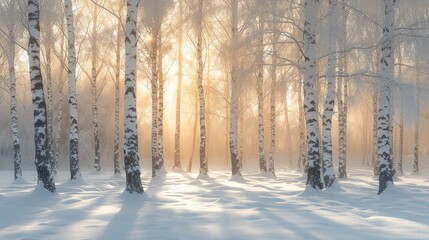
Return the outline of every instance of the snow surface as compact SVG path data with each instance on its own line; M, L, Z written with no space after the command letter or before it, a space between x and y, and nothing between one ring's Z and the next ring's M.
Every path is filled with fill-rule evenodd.
M36 188L35 172L24 171L24 179L12 184L13 172L9 171L0 172L0 239L175 239L427 239L429 235L429 176L425 167L426 174L405 174L381 196L377 196L378 184L377 180L371 177L371 167L349 169L349 177L333 189L323 192L305 188L305 181L300 172L284 170L276 171L277 178L264 176L256 172L244 172L242 179L232 179L228 171L214 171L209 173L210 176L196 179L197 173L190 174L178 171L170 171L166 177L150 181L150 171L144 171L142 175L145 191L143 195L124 193L125 181L123 177L113 176L109 173L95 174L83 173L84 180L72 183L67 180L69 172L59 172L57 179L57 193L53 194Z

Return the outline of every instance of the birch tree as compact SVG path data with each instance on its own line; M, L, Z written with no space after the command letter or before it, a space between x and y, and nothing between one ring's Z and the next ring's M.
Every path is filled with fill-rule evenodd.
M323 160L323 175L325 187L327 188L331 187L334 183L336 179L335 172L333 168L332 151L332 118L334 109L335 93L335 86L336 64L336 33L337 13L337 8L338 0L329 0L328 32L329 36L328 51L329 49L328 58L328 66L327 75L328 87L325 102L324 110L322 118L322 130Z
M176 104L176 110L175 131L175 135L174 156L174 167L180 169L181 167L180 135L181 131L181 102L182 90L183 68L183 19L184 11L183 0L179 0L179 21L177 42L178 46L178 55L177 59L178 65L177 81Z
M68 57L68 61L67 65L68 69L68 88L69 100L70 122L71 123L70 134L69 141L70 139L70 166L71 180L75 180L81 176L79 164L79 138L78 115L78 107L76 91L76 62L75 39L74 28L73 9L72 0L65 0L65 10L67 26Z
M7 34L7 45L2 47L7 56L9 80L10 102L10 120L11 126L14 158L14 180L18 180L22 178L22 164L21 147L19 129L19 125L17 107L17 99L16 76L15 62L16 60L16 42L24 30L19 25L20 18L21 16L18 1L4 1L0 6L0 12L2 21L5 23L5 30L1 31Z
M256 56L257 78L257 89L256 87L258 102L258 143L259 165L260 171L263 173L267 172L267 165L265 155L265 138L264 115L264 32L265 20L261 13L260 16L257 16L257 26L258 30L257 34L257 49Z
M277 55L277 44L279 36L277 29L277 25L278 19L276 11L277 9L277 0L271 0L271 13L272 17L271 30L272 31L271 38L272 51L271 54L271 63L270 74L271 82L270 105L270 139L268 167L267 168L268 172L274 176L275 176L274 160L275 156L275 152L276 140L275 142L276 134L275 130L276 128L276 100L277 74L277 66L278 62Z
M391 115L390 117L389 105L391 104L390 93L390 85L393 80L393 49L392 45L393 39L393 35L394 13L396 0L384 0L385 13L384 18L383 32L381 46L380 77L380 86L378 120L378 149L379 171L379 189L378 194L383 193L388 188L389 184L393 184L392 173L390 167L393 161L391 156L392 148L389 142Z
M205 102L205 97L203 83L204 70L203 55L203 29L204 17L203 13L204 1L202 0L198 0L196 19L196 24L197 46L197 59L198 63L197 72L198 91L199 101L199 114L200 136L200 144L199 148L200 160L200 168L199 175L207 175L208 171L208 166L206 152L206 125Z
M304 0L304 16L305 20L304 27L304 56L305 60L304 65L304 108L306 121L308 154L307 159L308 163L307 178L307 185L315 189L323 189L323 184L321 181L320 171L321 169L320 162L318 128L318 114L316 110L316 105L314 93L314 85L317 80L316 59L316 25L317 21L316 14L318 8L319 0Z
M94 7L92 18L92 29L90 41L92 50L91 57L91 103L92 115L93 127L94 149L94 167L96 171L101 171L100 148L99 130L98 123L97 89L97 82L99 71L97 64L98 64L98 23L97 25L98 18L98 14L97 7Z
M231 24L230 47L231 50L230 55L230 83L231 91L230 114L230 120L229 143L231 160L232 176L237 176L235 175L241 176L241 169L240 162L238 154L238 148L237 143L238 135L238 79L236 57L237 57L238 37L238 0L231 0Z
M124 159L126 178L126 191L130 193L130 194L134 192L141 194L144 192L141 181L140 174L140 168L138 152L138 132L137 125L136 102L136 71L137 65L136 61L137 43L136 25L139 0L128 0L127 5L127 14L125 30L125 100L125 126L124 149Z
M28 44L29 66L31 86L33 107L35 138L35 161L37 172L39 185L43 185L44 188L51 192L55 192L56 190L54 179L51 172L51 167L49 159L47 155L47 120L46 105L43 87L43 80L41 72L40 55L40 27L39 4L38 0L28 0L28 23L29 39Z

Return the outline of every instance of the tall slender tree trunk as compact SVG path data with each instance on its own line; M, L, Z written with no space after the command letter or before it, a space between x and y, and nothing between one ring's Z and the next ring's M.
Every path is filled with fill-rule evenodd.
M121 61L120 54L121 49L122 25L121 20L122 19L118 18L117 29L116 49L115 84L115 118L114 116L115 125L114 130L115 128L114 146L113 153L114 175L118 174L120 175L121 173L119 159L119 146L120 142L119 127L119 117L120 111L119 113L120 101L120 65Z
M43 87L43 83L40 64L40 45L39 4L38 0L28 0L28 22L29 40L28 45L29 65L31 85L35 133L35 163L37 171L38 179L39 184L43 184L44 188L51 192L55 192L56 190L54 179L51 171L51 167L47 153L47 120L46 105Z
M158 34L157 30L152 30L152 36L150 57L151 61L151 71L152 75L151 82L152 111L152 131L151 135L152 153L152 177L157 176L162 166L160 161L158 147L158 80L157 61L158 43L157 38L158 40Z
M348 87L348 78L344 77L339 77L337 89L338 93L338 102L337 107L338 105L339 143L339 155L338 178L342 179L347 177L346 165L347 151L347 109ZM348 18L348 11L346 8L347 3L346 0L342 0L341 5L341 13L339 22L343 23L338 30L339 37L337 38L338 42L338 47L340 51L345 51L347 47L347 30L345 24ZM341 57L338 62L338 67L339 71L342 75L346 75L348 71L347 66L347 55L345 52Z
M241 176L241 170L240 163L238 153L237 142L238 136L238 79L236 59L237 55L238 39L238 0L231 0L231 18L232 22L231 31L231 60L230 58L231 70L230 74L231 80L231 94L230 117L230 137L229 141L230 147L231 162L232 174L233 176L237 175Z
M303 87L302 83L300 82L298 86L298 98L299 120L299 145L298 162L298 166L302 165L304 173L307 173L308 169L307 152L306 131L306 125L304 117L305 117L303 99L302 93Z
M387 188L389 183L393 184L392 173L391 169L392 163L392 147L389 142L390 132L390 126L391 118L389 108L391 103L390 94L390 85L393 80L393 48L392 44L393 38L393 33L394 11L396 0L384 0L385 9L384 24L381 47L380 76L381 76L379 101L378 122L378 148L379 170L379 189L378 194L380 194Z
M160 173L164 167L164 136L163 132L164 108L164 84L163 67L163 63L162 40L162 36L160 32L157 39L158 43L158 59L157 57L158 65L158 116L157 125L158 123L157 131L158 129L157 138L157 144L158 156L159 168L158 173Z
M420 99L421 95L420 90L420 75L421 74L417 73L416 80L417 80L416 85L416 98L415 115L415 119L414 140L414 148L413 169L413 173L418 173L419 171L419 140L420 120L420 107L421 109L420 103ZM419 66L418 62L416 66Z
M94 145L94 167L97 171L101 171L100 148L99 137L98 118L97 95L97 80L98 72L97 68L98 54L98 43L97 45L98 39L97 20L98 18L97 7L94 7L93 18L91 42L92 52L92 58L91 62L92 66L91 75L91 88L92 104L91 102L92 110L93 129Z
M276 26L278 20L276 15L277 5L277 0L271 0L271 6L272 22L271 29L273 32L271 36L272 53L271 54L271 63L272 65L270 69L271 86L270 103L270 139L268 168L268 172L273 175L275 175L275 170L274 163L275 159L276 135L276 99L277 77L277 44L279 36L277 30L277 24Z
M178 47L178 71L177 75L178 79L177 87L176 104L176 111L175 132L175 137L174 160L174 168L181 168L181 157L180 144L181 122L181 100L183 72L183 0L179 0L179 18L178 41L177 39Z
M46 88L47 110L47 127L48 125L47 134L47 155L51 165L51 171L55 177L57 173L57 162L55 162L54 153L53 130L53 105L52 82L52 62L51 58L52 52L52 38L51 33L48 33L46 44L46 53L45 51L46 57Z
M317 6L320 2L317 0L305 0L304 5L304 14L305 18L304 31L304 53L305 57L304 70L304 107L306 120L307 134L308 162L307 181L307 185L315 189L323 189L323 184L321 180L321 167L319 151L318 115L316 108L316 105L314 93L314 85L317 80L316 63L316 24L317 20L316 18Z
M204 68L202 48L202 43L203 39L202 35L204 18L203 17L203 0L199 0L197 9L197 18L198 20L196 24L197 38L197 55L198 67L197 74L198 82L199 110L200 139L200 144L199 148L200 158L200 170L199 175L207 175L208 171L208 166L206 154L206 134L205 103L205 99L203 83L203 72Z
M335 172L333 168L332 143L332 118L334 109L335 95L335 86L336 64L336 44L337 34L336 30L337 18L337 7L338 3L337 0L329 0L329 28L329 48L327 78L328 84L327 94L325 99L325 103L324 110L322 118L322 130L323 160L323 175L325 187L327 188L331 187L334 183L336 179Z
M126 191L130 193L130 194L134 192L141 194L144 192L141 181L140 174L140 168L138 152L138 136L136 106L136 53L137 43L136 24L139 0L128 0L127 9L127 17L125 29L125 99L125 120L124 155L124 159L126 178Z
M342 98L339 103L341 106L341 110L339 114L339 156L338 177L341 179L347 178L347 116L348 104L347 100L348 96L348 79L344 78L342 81L343 87L343 91ZM347 65L345 61L343 70L347 73Z
M264 50L264 29L265 21L261 15L258 22L258 41L256 57L257 71L257 85L258 109L258 144L259 164L259 168L262 173L267 172L267 165L265 157L265 138L264 115L264 56L263 58Z
M22 159L20 149L20 138L18 125L17 100L16 78L15 65L15 38L11 30L10 34L9 49L8 62L9 68L10 90L10 105L12 138L13 143L14 155L14 180L22 178Z
M68 90L69 98L70 120L71 124L70 135L70 166L71 180L76 180L76 178L81 176L79 164L78 147L78 137L79 133L78 126L78 108L76 92L76 64L75 41L74 28L73 11L72 0L65 0L65 9L67 24L68 38Z
M400 109L400 113L399 136L399 144L398 163L397 170L398 174L403 174L403 159L404 139L404 95L402 87L398 90L400 90L401 104ZM400 79L402 76L402 65L401 67L402 61L402 49L400 46L398 53L398 58L399 64L398 75Z

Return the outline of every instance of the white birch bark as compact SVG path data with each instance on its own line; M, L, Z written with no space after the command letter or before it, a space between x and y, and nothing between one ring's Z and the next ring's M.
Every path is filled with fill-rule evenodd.
M298 167L302 165L302 169L304 173L307 173L308 168L307 153L306 131L306 125L304 117L305 117L303 99L302 93L303 87L302 82L300 82L298 86L298 99L299 121L299 146Z
M231 162L232 174L233 176L237 175L241 176L241 170L239 158L238 153L237 142L238 136L238 90L237 67L236 62L238 42L238 0L231 0L231 47L231 57L230 61L231 67L230 71L231 85L231 92L230 115L230 131L229 138Z
M20 138L18 125L19 125L18 119L17 106L17 95L16 82L15 59L15 37L13 31L10 31L9 34L11 39L9 42L9 49L8 60L9 70L10 92L10 109L11 117L10 115L11 124L12 136L14 155L14 180L22 178L22 160L20 148Z
M152 73L151 82L151 86L152 108L152 131L151 135L152 153L152 177L156 177L159 173L162 166L160 160L158 146L158 73L157 66L158 40L157 42L158 36L158 32L155 28L152 30L151 53L150 51L151 66L151 75Z
M141 194L144 192L141 181L140 174L140 169L138 151L138 132L137 125L136 102L136 53L137 43L136 24L139 0L128 0L127 5L127 17L125 29L125 99L125 124L124 147L124 159L126 178L126 191L130 193L130 194L134 192Z
M318 117L314 93L314 85L317 80L316 63L316 24L317 20L316 17L317 5L319 4L319 0L304 0L304 15L305 19L304 28L304 56L305 60L304 67L304 106L306 122L307 132L308 164L307 179L307 185L315 189L323 189L323 184L320 177L321 172L319 148Z
M259 164L259 168L262 173L267 172L267 165L265 157L265 138L264 115L264 61L263 57L264 51L264 29L265 21L263 17L259 17L258 22L258 37L256 58L257 70L257 85L258 109L258 144Z
M28 22L29 40L28 44L29 66L31 84L35 134L35 163L37 171L38 179L39 184L43 184L44 188L51 192L55 192L56 190L54 179L51 171L51 167L49 159L47 155L47 120L46 105L43 87L43 83L40 64L40 45L39 4L38 0L28 0Z
M323 175L325 187L327 188L331 187L334 183L336 179L335 172L333 168L332 149L332 118L334 109L335 95L336 62L336 44L337 34L336 30L337 18L337 10L338 0L329 0L328 32L329 36L329 46L328 44L329 52L328 58L327 77L327 94L325 99L324 110L322 118L322 135L323 155L322 155L324 164L323 165Z
M415 115L414 144L414 153L413 164L413 168L412 172L414 173L418 173L419 171L419 145L420 115L421 107L420 100L421 96L420 89L420 75L421 74L417 73L416 80L417 80L416 85L416 98Z
M65 10L67 26L68 38L68 88L69 99L70 119L71 124L70 135L70 166L71 180L75 180L76 178L81 176L79 164L78 146L78 136L79 132L78 127L78 108L76 92L76 62L75 41L73 11L72 0L65 0Z
M119 159L119 147L120 143L119 126L119 117L120 111L119 113L120 101L120 66L121 60L120 53L121 49L122 25L121 20L122 19L118 18L117 27L116 51L115 82L115 115L114 119L115 123L115 128L114 126L115 131L113 155L114 171L114 175L118 174L120 175L121 173Z
M91 67L92 65L91 72L91 103L92 115L93 127L94 149L94 167L96 171L101 171L100 152L99 134L98 119L97 96L97 82L98 72L97 68L98 54L98 43L97 45L98 39L97 20L98 18L97 7L94 8L92 23L91 46L92 50Z
M393 80L393 46L392 48L393 34L394 10L396 0L384 0L385 11L383 32L381 46L380 77L381 77L380 81L379 107L378 116L378 149L379 171L379 189L378 194L381 194L388 187L389 183L393 184L392 173L390 167L392 164L392 147L389 142L390 132L390 124L391 118L389 109L390 101L390 85Z
M338 105L337 103L338 108L339 140L339 153L338 178L342 179L347 177L346 165L347 151L347 113L348 83L348 78L344 77L340 77L338 80L338 85L337 89L338 93ZM345 51L347 47L347 32L346 25L348 18L348 11L346 8L347 2L343 0L341 2L341 13L339 22L342 23L338 29L339 38L337 38L338 42L338 47L340 51ZM345 52L338 62L338 66L339 72L343 75L347 74L347 55Z
M278 62L277 55L277 44L279 36L277 29L277 23L278 19L276 15L277 5L277 0L271 0L271 12L272 16L271 31L272 29L271 40L272 49L271 56L272 65L270 69L271 86L270 101L270 138L269 153L268 164L267 169L270 174L275 175L275 170L274 163L275 159L276 135L276 99L277 77L277 66Z
M203 24L204 20L203 13L203 0L198 0L197 13L196 29L197 37L197 59L198 63L197 78L198 85L199 107L199 114L200 136L200 144L199 148L200 160L200 166L199 175L207 175L208 171L208 166L206 154L206 127L205 104L205 97L203 83L203 72L204 68L203 57L203 50L202 46L203 42Z
M174 159L174 167L179 169L182 167L181 164L180 138L181 128L181 100L182 90L183 68L183 0L179 0L179 17L178 38L177 42L178 46L178 71L177 75L178 79L177 85L176 102L176 110L175 133L175 138Z
M158 56L157 60L158 67L157 72L158 70L158 114L157 125L158 123L157 130L158 130L157 135L157 144L159 169L158 172L161 173L164 168L164 136L163 132L164 108L164 87L163 64L162 41L161 31L159 32L157 40L158 42Z

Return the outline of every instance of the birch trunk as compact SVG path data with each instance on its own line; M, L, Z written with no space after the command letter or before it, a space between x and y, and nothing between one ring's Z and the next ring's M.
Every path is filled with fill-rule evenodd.
M277 26L276 24L278 20L276 16L277 4L277 0L271 0L272 14L272 25L271 27L273 32L271 36L272 51L271 56L272 65L270 71L271 84L270 105L270 139L268 169L269 173L275 176L275 170L274 163L275 159L276 135L275 129L276 131L276 100L277 64L278 64L277 57L277 44L279 36L277 30Z
M152 32L151 51L150 55L151 63L151 71L152 75L151 84L152 109L152 131L151 135L152 153L152 177L157 176L162 166L160 161L158 147L158 78L157 63L158 41L157 42L158 37L158 33L155 29Z
M267 165L265 157L265 138L264 115L264 61L263 57L264 51L264 20L260 16L258 23L258 41L256 57L257 71L257 85L258 109L258 144L259 164L259 168L262 173L267 172Z
M202 35L203 27L203 0L199 0L198 3L196 30L197 32L197 56L198 66L197 75L199 103L199 114L200 136L200 144L199 148L200 160L200 168L199 175L207 175L208 171L208 166L206 154L206 130L205 107L205 98L203 84L203 73L204 67L202 50L202 43L203 39Z
M329 31L329 48L327 77L328 85L327 94L325 100L325 106L322 119L322 130L323 160L324 164L323 165L324 183L326 188L331 187L334 183L336 179L335 172L333 168L332 151L332 118L334 109L335 95L335 87L336 65L336 36L337 10L337 0L329 0Z
M75 41L74 28L73 11L72 0L65 0L65 10L67 25L68 37L68 90L69 98L70 120L71 124L70 135L70 166L71 180L76 180L76 178L81 176L79 164L78 147L78 136L79 132L78 127L78 109L76 91L76 64Z
M298 88L298 99L299 119L299 123L300 127L299 128L299 153L298 166L302 165L304 174L305 173L307 173L308 169L307 153L306 148L307 150L306 135L306 124L304 118L305 113L304 112L303 96L302 95L303 86L301 82L300 81Z
M97 78L98 74L97 70L98 52L98 47L97 40L98 42L97 23L97 9L95 6L93 15L91 43L92 51L92 58L91 63L92 67L91 72L91 92L92 100L91 104L92 112L93 127L94 149L94 167L97 172L101 171L100 154L99 137L98 118L97 95Z
M136 106L136 53L137 43L136 24L139 0L128 0L127 9L127 17L125 29L125 89L125 126L124 149L124 160L126 176L126 191L130 193L130 194L134 192L141 194L144 192L141 181L138 151L138 136Z
M120 175L121 173L119 159L119 146L120 142L119 127L119 117L120 111L119 113L120 101L120 66L121 60L120 56L121 46L121 39L122 25L121 20L122 19L118 18L117 29L116 52L115 86L115 118L114 116L115 125L114 130L115 128L114 147L113 151L114 155L113 157L114 163L114 175L118 174Z
M48 33L48 36L46 50L46 82L47 114L47 155L51 165L51 170L54 176L58 175L57 174L57 163L54 158L54 148L53 135L53 107L52 84L52 73L51 50L52 44L51 33Z
M231 80L231 94L230 117L230 140L229 138L231 161L232 174L233 176L237 175L241 176L241 170L239 158L238 154L237 143L238 135L237 137L238 123L238 86L236 58L237 56L236 50L238 46L237 42L238 38L238 0L231 0L231 18L232 22L231 33L231 60L230 58L231 70L230 74Z
M402 175L403 173L403 165L402 167L403 159L404 139L404 95L403 90L401 87L400 89L401 103L400 114L399 135L400 135L399 144L398 163L397 170L398 174ZM399 64L403 64L402 63L402 49L400 46L398 53L398 58ZM402 67L403 66L399 65L398 74L398 75L401 79L402 76Z
M307 185L315 189L323 189L323 184L321 180L321 171L319 150L318 125L318 114L316 109L316 105L314 93L314 85L317 80L316 65L316 23L317 21L316 16L317 6L319 2L318 0L305 0L304 5L304 14L305 18L304 31L304 53L305 57L304 70L304 107L306 120L307 134L308 162L307 181Z
M348 79L344 77L340 77L338 80L338 105L337 103L338 109L339 135L339 156L338 177L340 180L347 177L346 165L347 149L347 107L348 83ZM339 29L338 34L339 34L338 41L338 47L340 51L345 51L347 47L347 32L346 25L348 18L348 11L346 8L347 1L342 0L341 4L342 6L340 18L339 22L343 23ZM338 68L341 74L347 74L347 54L345 53L340 59Z
M420 107L421 109L420 102L420 94L421 96L420 89L420 75L418 72L416 78L417 79L416 86L416 97L415 116L415 120L414 141L414 148L413 169L413 173L418 173L419 171L419 144L420 116Z
M175 137L174 160L174 168L181 168L181 158L180 143L181 121L181 100L183 72L183 0L179 0L179 18L178 41L177 39L178 47L178 71L177 75L178 79L177 87L176 104L176 111L175 132Z
M28 0L28 22L29 40L28 44L29 66L31 84L35 134L35 163L37 171L38 179L39 184L43 184L44 188L51 192L55 192L56 190L54 179L51 172L51 166L47 154L47 120L46 105L43 87L43 83L40 64L40 41L39 8L39 4L38 0Z
M392 48L393 34L394 10L396 0L384 0L385 9L384 24L381 47L380 76L381 76L379 101L378 122L378 149L379 171L379 189L378 194L381 194L388 187L389 183L393 185L392 172L390 167L392 164L392 147L389 142L390 132L390 124L391 118L389 108L391 99L390 98L390 85L393 80L393 46Z
M14 180L22 178L22 160L20 148L20 138L18 125L17 100L16 78L15 65L15 38L12 31L10 31L9 51L8 60L9 69L10 89L10 105L12 138L13 143L14 157Z
M163 141L164 143L163 132L163 128L164 98L164 87L163 66L162 40L162 37L160 32L157 39L158 43L158 59L157 57L158 65L158 70L157 68L158 74L158 116L157 125L158 123L157 131L158 129L157 138L157 144L159 169L157 170L160 174L164 166L164 148Z

